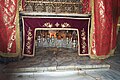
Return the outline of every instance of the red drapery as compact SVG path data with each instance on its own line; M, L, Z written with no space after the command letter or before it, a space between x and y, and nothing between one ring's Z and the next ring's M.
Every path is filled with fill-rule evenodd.
M82 13L85 14L90 14L91 10L91 0L83 0L82 3Z
M116 38L117 32L116 34L117 28L118 12L118 4L119 6L118 1L120 0L108 0L110 1L104 0L93 0L93 4L92 11L93 11L92 16L92 20L93 18L92 22L93 26L92 24L92 29L91 34L92 32L91 52L91 57L94 58L99 58L103 59L106 58L111 55L112 51L116 46Z
M8 53L6 54L16 53L16 24L17 18L16 20L17 12L17 8L18 4L17 0L0 0L0 56L1 54L5 54Z

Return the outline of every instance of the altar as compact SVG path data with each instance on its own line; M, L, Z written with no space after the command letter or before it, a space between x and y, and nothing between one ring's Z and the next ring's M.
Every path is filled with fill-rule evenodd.
M70 14L65 15L61 14L48 14L32 13L21 13L22 15L23 34L23 50L22 54L25 56L34 56L36 48L44 48L42 47L49 48L63 48L72 49L73 51L77 51L78 55L89 55L89 39L90 21L90 15L85 14L79 15L81 14L74 15Z

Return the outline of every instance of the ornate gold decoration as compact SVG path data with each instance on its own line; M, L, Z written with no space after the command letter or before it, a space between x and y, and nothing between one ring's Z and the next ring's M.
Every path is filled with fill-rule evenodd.
M43 24L43 27L52 28L54 24L55 25L55 27L59 27L61 25L62 28L69 27L70 27L72 26L68 23L67 22L59 24L57 21L57 23L53 24L49 22L47 22Z
M28 54L29 54L33 53L31 52L32 48L31 49L32 44L31 44L33 37L32 33L32 29L30 29L30 26L27 32L27 39L26 46L26 50Z
M57 27L59 27L60 24L58 22L54 25Z
M65 23L61 24L62 29L63 28L67 27L71 27L70 24L69 25L66 21Z
M5 0L5 7L3 9L3 19L6 26L11 29L11 28L15 27L15 26L16 18L15 20L16 15L12 15L16 13L15 5L16 5L14 0ZM11 3L11 4L10 5L10 3ZM11 24L12 23L14 24Z
M84 27L81 31L81 36L82 42L81 40L82 47L81 45L82 49L82 53L84 54L85 53L87 49L86 48L87 44L86 43L86 33L84 29Z
M16 31L14 29L9 39L8 48L7 46L7 51L10 52L14 41L15 41L16 37L15 34L16 36Z
M7 28L12 30L12 33L10 34L9 41L7 47L7 51L10 52L14 42L16 38L15 34L16 36L16 30L14 29L16 26L16 14L17 16L16 11L16 5L14 0L5 0L5 4L3 8L3 20L5 24L6 27L9 27Z
M53 27L53 24L49 22L46 23L45 22L43 26L46 27L50 28Z

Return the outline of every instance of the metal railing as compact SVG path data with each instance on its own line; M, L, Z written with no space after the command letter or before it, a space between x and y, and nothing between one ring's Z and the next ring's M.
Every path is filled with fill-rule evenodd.
M83 6L82 1L83 0L26 0L25 3L24 7L24 11L31 12L40 12L55 13L74 13L81 14L82 12L82 7L83 9L82 4ZM87 6L87 3L86 4Z

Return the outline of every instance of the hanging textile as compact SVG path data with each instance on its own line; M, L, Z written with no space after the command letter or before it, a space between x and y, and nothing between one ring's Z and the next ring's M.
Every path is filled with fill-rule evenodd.
M117 27L118 13L118 9L117 11L118 7L117 9L118 0L113 0L115 1L111 0L107 1L108 0L92 0L92 25L91 29L92 27L91 32L91 56L92 58L96 58L103 59L109 57L111 55L113 55L115 47L116 47L116 35Z
M25 11L25 0L20 0L20 3L21 11Z
M20 53L20 49L19 45L20 47L19 38L19 34L18 19L19 21L18 14L18 8L17 10L18 6L18 2L17 1L19 0L0 0L0 55L6 57L11 57L18 56L19 51Z
M90 14L91 10L91 0L82 0L82 14Z

